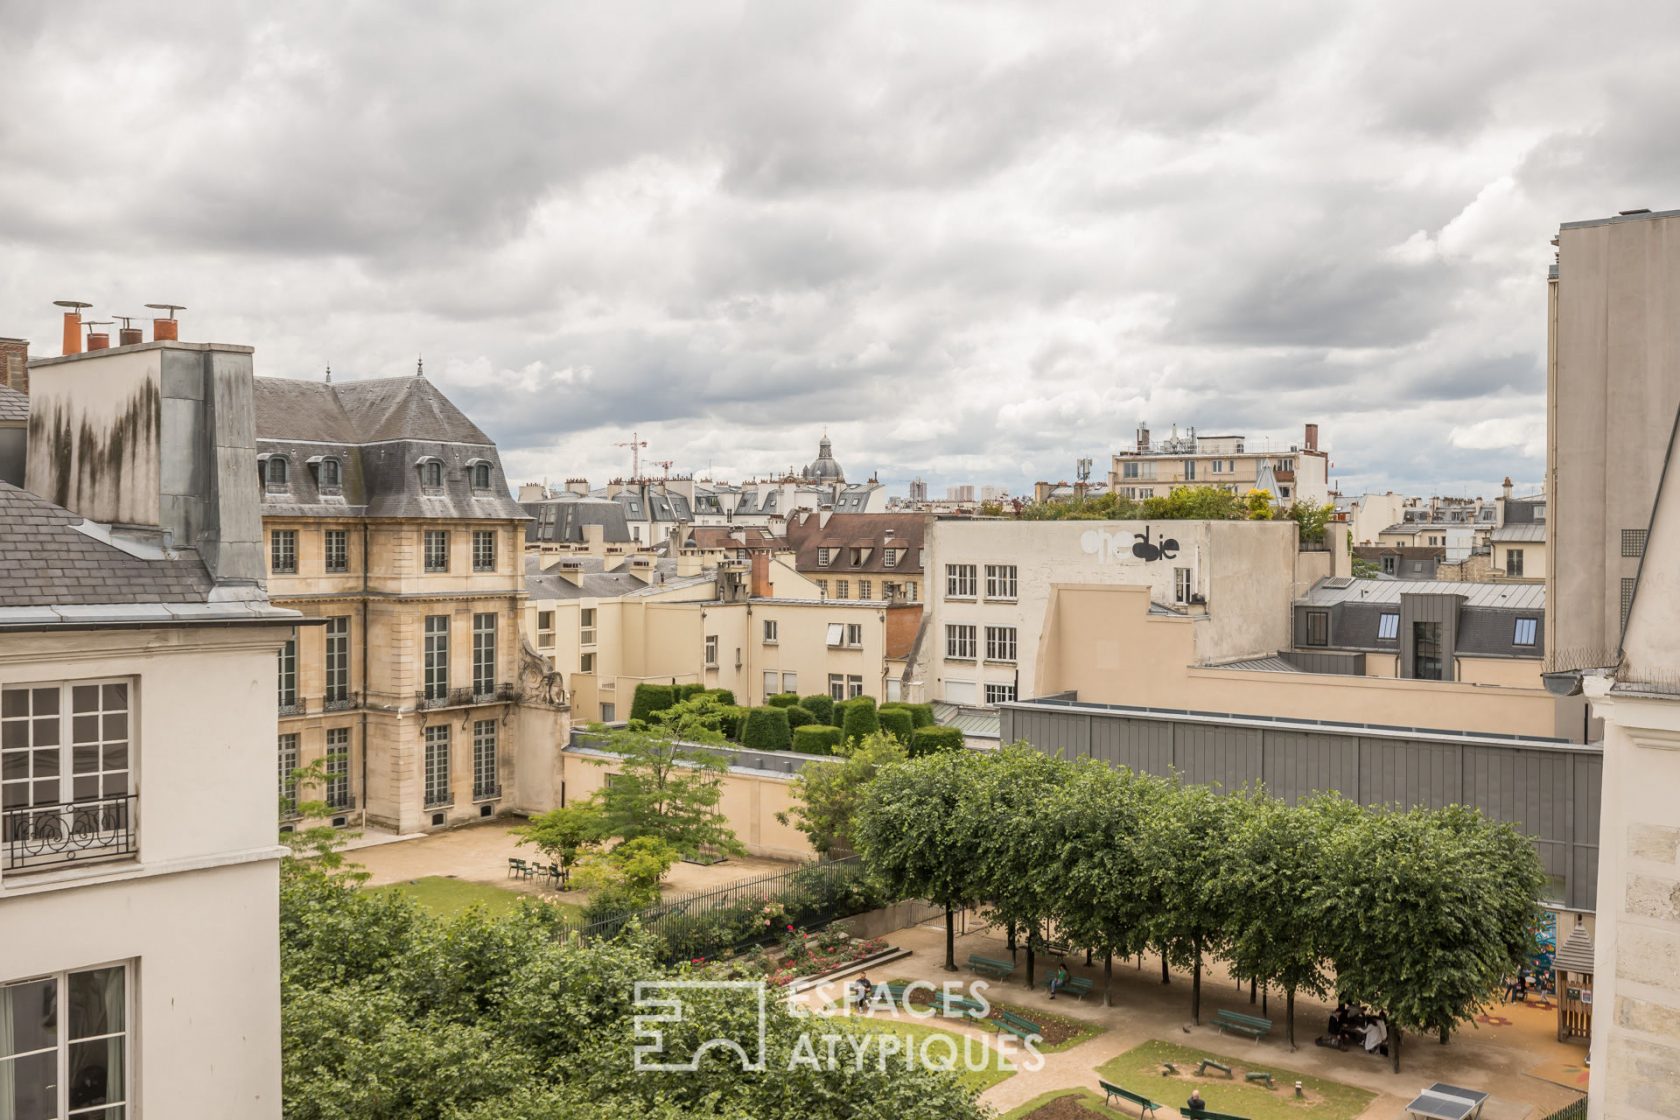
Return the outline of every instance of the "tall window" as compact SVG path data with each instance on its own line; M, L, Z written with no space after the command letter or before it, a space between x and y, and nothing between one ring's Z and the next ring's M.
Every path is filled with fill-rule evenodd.
M491 468L487 462L480 462L473 465L471 477L472 488L477 491L488 491L491 487Z
M494 694L496 685L496 658L497 616L494 612L474 613L473 620L473 694L480 697Z
M297 782L296 773L299 767L299 736L294 733L278 735L277 766L278 794L280 803L280 815L282 819L298 816L297 799Z
M853 699L863 695L863 679L861 675L848 675L846 678L846 699Z
M1534 618L1518 618L1515 622L1513 644L1520 646L1532 646L1536 644L1538 620Z
M554 645L555 615L553 610L537 612L537 643L540 648L550 648Z
M1002 703L1012 702L1016 700L1017 690L1014 684L1007 684L987 683L984 687L984 697L986 705L991 706Z
M1012 626L986 626L986 658L993 661L1014 662L1017 658L1017 628Z
M820 596L824 598L828 598L829 588L827 580L817 580L816 583L819 589Z
M975 598L977 587L977 570L975 564L946 564L947 588L947 598Z
M1399 613L1395 612L1385 612L1380 615L1378 635L1378 640L1396 640L1398 636Z
M1414 640L1413 677L1418 679L1441 680L1443 667L1442 652L1441 624L1436 622L1414 622Z
M442 489L443 484L443 466L441 462L436 460L431 460L421 464L421 479L423 488L434 490Z
M796 693L798 686L796 672L786 672L782 673L781 690L784 693Z
M424 623L424 686L426 699L435 700L446 698L449 688L449 616L426 616Z
M447 805L452 802L450 783L450 725L444 724L425 727L424 736L424 803L427 808Z
M328 807L335 810L349 808L349 749L350 729L346 727L328 729L326 733L326 782L325 797Z
M281 455L273 455L266 462L266 473L265 477L267 485L270 489L285 489L289 483L289 465L287 459Z
M1174 568L1174 602L1181 604L1189 604L1193 591L1193 584L1192 569L1185 567Z
M705 664L709 667L716 667L718 663L718 636L714 635L705 636L704 652Z
M1017 598L1017 565L995 565L987 564L986 569L987 590L986 595L987 599L1013 600Z
M841 702L847 698L845 693L846 679L844 674L835 674L831 673L828 677L830 699Z
M1633 600L1637 581L1635 577L1623 577L1620 581L1620 628L1625 631Z
M896 567L900 553L900 550L888 548L883 551L884 561L885 567Z
M271 553L271 572L278 574L297 572L297 530L273 530L270 535Z
M278 705L282 713L288 713L296 709L298 701L297 690L297 639L294 637L287 640L281 648L278 657Z
M817 551L817 564L820 566L830 566L832 554L832 549L828 547L819 547Z
M976 626L971 624L946 624L947 658L971 660L976 657Z
M496 565L496 534L494 530L474 530L472 550L473 558L473 571L478 572L494 572Z
M473 725L473 754L474 800L484 800L500 796L497 749L497 721L491 719L475 721Z
M322 490L337 490L341 488L341 469L339 459L328 457L321 460L319 466L319 474L320 486Z
M71 1117L86 1120L122 1120L128 1116L130 1073L127 1062L131 1015L128 1008L127 967L119 964L90 970L56 973L0 986L0 1094L6 1117L32 1118Z
M449 532L442 530L425 530L423 540L424 570L430 573L447 572L449 567Z
M326 530L324 534L324 568L327 573L342 573L349 571L348 556L348 533L344 530Z
M1196 460L1183 460L1184 473L1183 477L1187 480L1195 480L1197 476L1196 473Z
M1311 610L1306 612L1306 645L1311 646L1328 646L1329 611Z
M348 700L350 689L350 616L334 616L327 619L325 640L326 644L325 675L325 700L329 703L341 703Z
M849 647L860 647L863 643L863 629L862 624L854 623L847 623L845 629L845 645Z
M1508 549L1506 554L1507 558L1506 573L1508 577L1520 577L1524 575L1524 549Z
M580 644L586 646L596 645L597 640L597 608L580 608Z
M848 580L836 580L836 598L841 599L846 599L850 597L850 588Z
M124 797L130 793L131 687L127 680L12 685L0 690L0 806L7 814L4 838L11 839L13 823L27 824L28 818L11 818L13 810ZM119 805L108 822L102 812L89 817L84 810L69 817L59 831L69 834L79 827L105 832L116 826L126 827L126 807ZM115 838L107 838L88 847L108 847ZM49 863L65 859L64 852L53 852ZM15 867L14 853L8 852L6 867ZM54 826L36 816L35 821L44 827Z
M865 600L871 599L873 589L871 580L865 579L860 579L858 597Z
M597 655L595 651L581 652L580 659L580 672L587 674L593 674L596 670L596 663Z
M772 619L765 619L763 622L763 642L766 644L774 644L778 643L779 625L778 620Z

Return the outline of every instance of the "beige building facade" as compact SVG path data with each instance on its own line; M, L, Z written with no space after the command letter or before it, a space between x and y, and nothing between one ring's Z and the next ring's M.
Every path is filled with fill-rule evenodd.
M1318 425L1306 424L1303 443L1275 452L1242 435L1203 436L1192 430L1181 436L1176 429L1165 439L1153 439L1148 429L1139 427L1134 450L1114 453L1108 480L1111 492L1130 499L1162 497L1178 486L1214 486L1239 495L1256 488L1270 490L1280 504L1322 504L1330 500L1328 455L1318 448Z

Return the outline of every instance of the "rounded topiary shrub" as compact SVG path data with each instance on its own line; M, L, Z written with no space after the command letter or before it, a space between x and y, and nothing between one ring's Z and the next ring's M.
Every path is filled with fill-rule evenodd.
M933 726L916 729L913 733L908 751L912 757L943 751L964 749L964 737L960 728L949 726Z
M866 697L860 697L847 701L843 706L845 710L841 725L843 741L860 740L880 730L880 723L873 700Z
M877 716L881 730L894 736L902 744L909 746L914 728L911 713L901 708L883 707L878 711Z
M748 749L779 751L791 749L792 737L786 709L766 706L750 709L742 726L741 744Z
M656 684L644 682L636 686L630 715L630 719L639 719L645 721L655 712L670 708L676 701L674 686L667 684Z
M765 703L769 706L786 708L799 704L799 696L795 693L781 693L766 697Z
M816 717L806 708L797 705L781 708L786 712L790 728L796 730L801 727L817 722Z
M704 685L698 682L675 684L673 688L675 702L680 703L700 694L705 691Z
M914 726L920 728L934 726L935 721L932 704L914 704L906 703L902 706L911 713Z
M730 704L721 709L722 720L720 728L721 732L728 740L739 743L743 732L743 725L750 709L748 709Z
M716 688L714 689L706 690L706 694L711 695L717 698L721 704L728 706L734 706L736 702L733 692L728 689Z
M801 698L799 705L812 713L819 722L834 725L834 702L829 696L822 694L815 694Z
M793 750L800 753L816 755L831 755L841 742L842 730L826 723L812 723L793 730Z

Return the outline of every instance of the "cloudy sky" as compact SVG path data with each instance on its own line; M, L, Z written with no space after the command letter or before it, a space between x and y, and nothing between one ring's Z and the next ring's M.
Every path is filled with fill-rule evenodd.
M4 0L0 19L0 333L31 337L39 354L57 353L56 297L89 300L102 320L161 300L185 304L183 338L254 344L263 375L353 378L426 371L498 441L514 480L626 473L631 430L649 442L648 457L731 479L809 460L825 425L850 476L1027 486L1129 444L1139 421L1298 442L1303 421L1318 421L1343 488L1489 494L1506 473L1531 489L1543 474L1544 274L1558 222L1680 204L1680 10L1650 3L1021 3L349 3L106 5Z

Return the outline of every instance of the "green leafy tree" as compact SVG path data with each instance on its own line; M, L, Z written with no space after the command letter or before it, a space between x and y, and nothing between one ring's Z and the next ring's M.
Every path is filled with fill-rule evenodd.
M854 823L860 805L873 794L870 787L881 768L905 761L907 756L904 746L892 736L878 733L860 741L838 745L839 761L811 763L801 768L793 783L795 806L791 811L776 814L782 824L790 823L807 836L815 850L825 856L837 851L848 852L855 848Z
M706 847L743 855L745 851L718 808L721 797L721 778L728 766L724 758L716 753L678 743L670 738L647 732L621 731L609 735L606 748L619 755L618 771L596 796L603 815L602 834L626 840L648 835L663 840L685 856L697 855Z
M1149 498L1143 501L1141 515L1145 519L1228 520L1244 518L1247 514L1244 500L1215 486L1176 486L1166 494Z
M1336 510L1333 503L1305 503L1297 501L1288 509L1288 517L1297 523L1299 539L1306 543L1322 543L1326 538L1327 527L1335 516Z
M1351 574L1356 578L1378 578L1382 573L1377 564L1365 558L1354 556L1351 561Z
M647 719L648 726L656 733L689 742L712 744L722 744L728 741L727 733L737 709L714 692L698 692L665 708L653 712Z
M526 824L514 830L521 845L531 844L563 868L570 867L587 851L599 845L609 834L605 832L605 817L600 805L596 801L586 800L529 818Z
M1250 489L1243 497L1244 516L1249 520L1273 520L1275 516L1273 504L1274 496L1269 489Z
M1226 919L1213 886L1222 869L1222 851L1235 817L1246 804L1201 785L1167 786L1164 794L1148 803L1142 847L1152 896L1151 939L1163 956L1163 981L1167 962L1191 970L1191 1019L1199 1024L1202 966L1206 955L1221 951Z
M989 917L997 924L1035 932L1057 915L1059 862L1058 837L1045 825L1043 813L1069 779L1070 764L1019 741L1002 747L994 754L973 756L984 759L963 810L974 822L975 896L987 903ZM1025 981L1030 989L1035 983L1034 937L1028 936Z
M853 842L869 869L896 897L924 898L946 909L946 971L955 971L954 912L978 899L979 873L975 844L976 821L969 812L984 760L974 752L943 752L882 767L854 813Z
M664 840L651 836L641 836L623 843L606 852L592 852L580 858L573 878L578 887L592 893L586 916L597 919L633 912L652 905L659 900L659 885L667 871L680 859L680 853Z

